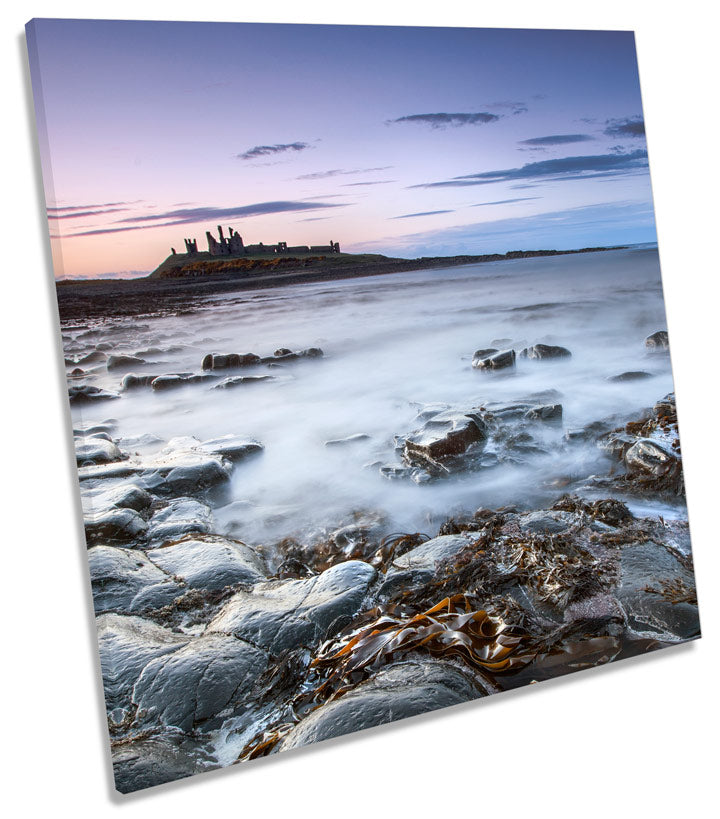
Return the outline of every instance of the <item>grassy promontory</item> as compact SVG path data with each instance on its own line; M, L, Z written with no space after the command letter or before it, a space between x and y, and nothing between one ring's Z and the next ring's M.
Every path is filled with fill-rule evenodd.
M112 279L64 280L56 283L61 321L129 315L151 314L189 308L197 299L221 293L311 282L332 281L360 277L533 257L562 255L622 249L618 247L596 247L571 250L512 251L505 254L467 255L410 259L389 257L380 254L278 255L215 257L206 252L193 255L175 254L168 257L147 277L125 280Z

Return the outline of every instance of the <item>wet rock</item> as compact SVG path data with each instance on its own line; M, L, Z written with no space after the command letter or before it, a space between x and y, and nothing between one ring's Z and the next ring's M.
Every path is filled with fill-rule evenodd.
M217 460L210 458L193 464L181 465L171 470L164 478L158 488L162 491L168 491L173 494L194 493L229 481L229 471L222 466Z
M98 437L83 437L75 440L75 448L77 464L101 464L113 462L123 459L123 454L117 446L111 441Z
M360 442L370 440L370 436L363 433L358 433L339 439L333 439L325 442L325 447L341 447L346 445Z
M243 376L227 377L214 386L214 389L229 389L244 386L249 386L254 384L276 380L275 377L267 375L263 375L259 376Z
M201 365L201 370L216 370L231 369L258 365L261 360L259 356L253 353L246 353L244 354L224 354L220 355L214 354L207 354L203 359Z
M520 352L520 356L526 358L533 360L539 360L563 358L571 357L571 352L566 348L560 346L540 344L537 344L524 349Z
M216 535L189 535L175 542L147 552L147 557L166 573L182 579L189 587L216 590L240 583L253 584L266 579L266 569L264 563L254 550L243 543Z
M484 359L499 352L499 348L492 347L490 348L485 348L476 350L473 355L473 359Z
M150 374L144 375L140 375L132 373L128 373L123 378L121 384L121 390L124 391L149 386L152 382L152 381L159 376Z
M136 356L128 355L112 355L107 358L106 366L108 370L126 369L130 369L136 366L147 363L145 360Z
M249 689L268 666L268 653L234 637L221 634L207 634L172 653L152 659L144 668L134 687L133 700L141 710L141 719L177 728L189 732L230 706L243 702Z
M208 632L221 632L231 634L267 649L273 654L300 646L314 645L347 626L362 608L369 588L376 576L375 568L360 561L348 561L331 567L318 576L300 580L271 581L257 584L252 591L240 591L227 603L208 627Z
M610 382L622 383L642 380L654 377L652 374L644 371L628 371L618 375L606 379Z
M406 437L404 442L403 457L411 465L416 465L419 460L423 464L443 461L450 457L463 454L470 446L484 441L487 436L487 426L479 413L466 414L449 410L434 415L427 421L422 429Z
M160 736L142 737L133 742L124 744L113 750L113 764L115 787L119 792L124 794L185 778L215 766L207 763L197 742L181 734L166 733Z
M371 679L357 686L338 699L320 707L296 725L280 744L278 750L287 750L439 709L469 701L486 695L486 691L480 688L463 672L448 663L427 661L408 661L394 664L377 672Z
M172 499L166 506L159 510L150 518L147 528L147 540L153 542L160 542L177 538L190 533L206 533L211 531L214 525L213 515L209 506L194 499L186 497Z
M90 512L97 512L115 507L120 508L128 508L140 512L149 507L152 502L152 497L148 492L135 483L123 481L109 486L103 480L99 486L89 489L84 489L82 493L83 506Z
M480 536L480 532L464 532L460 534L438 536L423 543L395 559L392 564L392 569L434 572L440 563L450 560Z
M676 454L667 446L655 440L647 438L640 438L625 452L624 459L630 476L642 480L660 481L666 483L672 482L677 476L680 469L680 461Z
M178 650L189 642L189 638L166 629L146 619L137 616L109 613L100 615L96 621L100 656L106 703L109 709L115 705L126 706L130 700L131 690L147 663L155 658Z
M560 422L562 419L562 413L563 409L561 404L554 404L550 405L543 405L532 407L525 411L523 418L531 421L554 422Z
M263 357L260 363L267 364L273 364L279 362L288 362L306 358L320 358L324 356L323 351L319 348L312 347L304 350L294 351L284 348L277 349L272 357Z
M515 367L516 355L514 350L506 350L498 352L486 357L473 358L472 363L473 368L484 370L496 370L509 369Z
M116 399L120 397L117 393L110 392L91 385L79 385L70 387L68 391L69 400L72 405L94 403L100 401Z
M652 334L645 339L645 345L648 350L653 351L660 351L669 349L669 339L667 331L661 330Z
M219 456L233 462L237 462L263 451L264 447L259 441L229 434L228 435L204 441L196 447L197 451Z
M151 562L145 554L136 550L100 545L87 550L92 587L94 607L97 614L112 611L124 613L138 613L148 609L157 609L169 604L187 590L164 571Z
M640 633L647 633L659 639L671 641L685 640L699 635L700 628L693 573L680 556L663 545L650 541L643 543L633 544L623 547L620 560L621 580L615 594L624 607L630 627Z
M179 373L171 373L154 377L150 383L151 388L155 391L164 391L174 389L192 384L201 383L214 380L214 376L207 374Z
M144 535L147 528L146 522L135 510L128 508L116 508L113 507L96 512L85 513L84 520L86 539L91 543L98 541L113 543L120 543L133 541Z
M103 352L99 351L94 351L78 359L73 363L81 365L79 364L85 365L105 362L107 357Z

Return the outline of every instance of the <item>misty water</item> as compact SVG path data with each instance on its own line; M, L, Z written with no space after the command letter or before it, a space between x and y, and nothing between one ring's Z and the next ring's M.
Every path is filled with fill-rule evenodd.
M236 374L273 374L274 379L222 391L204 382L163 393L144 388L122 393L121 399L72 410L76 427L115 418L122 450L148 456L179 435L205 440L230 433L262 441L264 453L235 466L228 491L215 498L216 531L256 544L328 532L364 513L381 514L386 532L421 531L433 535L444 519L457 511L512 505L535 508L567 491L587 491L587 476L607 473L608 463L595 445L567 446L564 432L613 415L628 420L673 390L669 356L647 353L644 338L666 326L658 257L654 246L617 251L508 261L229 294L206 299L185 314L122 319L92 325L101 335L76 326L64 330L66 354L83 355L101 341L113 344L112 353L139 354L149 362L132 370L138 373L200 372L201 359L209 352L271 354L278 348L322 347L324 358L303 360L272 369L262 366ZM465 406L512 401L547 390L559 391L564 422L543 432L548 452L520 463L467 473L421 485L382 477L377 463L400 463L393 438L418 428L417 411L431 403ZM473 351L485 347L520 348L537 343L559 344L571 350L573 358L546 362L519 359L513 373L487 373L470 368ZM93 373L93 384L117 392L124 372L108 372L101 364ZM684 508L646 502L636 511L684 517ZM607 378L639 369L654 377L619 384ZM369 438L342 446L328 448L324 442L361 433Z

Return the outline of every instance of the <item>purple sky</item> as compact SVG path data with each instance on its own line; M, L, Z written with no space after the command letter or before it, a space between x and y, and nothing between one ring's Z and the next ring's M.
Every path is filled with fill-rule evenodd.
M610 32L67 20L34 20L27 31L56 276L132 275L150 271L188 236L206 250L204 232L220 223L237 228L247 243L324 244L332 238L348 251L373 251L408 257L655 241L655 233L634 42L631 32Z

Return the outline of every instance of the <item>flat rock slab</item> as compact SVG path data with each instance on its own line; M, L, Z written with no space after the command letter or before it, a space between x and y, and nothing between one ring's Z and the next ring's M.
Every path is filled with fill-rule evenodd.
M480 532L464 532L460 534L445 535L434 538L412 549L394 560L392 566L393 568L403 570L429 571L434 572L438 564L452 558L464 549L474 540L480 537Z
M423 428L406 437L404 447L404 458L408 460L429 458L436 461L463 454L471 445L486 440L486 425L478 413L472 415L462 412L446 411L437 414L427 420Z
M614 593L626 612L629 626L637 632L653 635L656 639L671 641L685 640L699 635L700 625L697 605L673 597L673 588L693 591L695 587L693 574L677 555L662 545L649 541L623 547L620 562L621 580Z
M102 437L80 437L75 439L75 444L76 460L78 465L89 464L102 464L120 460L124 457L123 454L116 444Z
M252 548L238 541L231 540L217 535L189 535L173 543L147 552L148 559L165 572L182 579L189 587L213 590L219 590L238 583L253 584L266 579L266 569L262 560Z
M86 538L89 542L103 541L113 543L125 543L133 541L144 536L147 528L147 524L140 514L133 509L127 508L116 508L113 507L84 514L84 523Z
M520 356L533 360L541 360L565 358L571 357L571 352L567 348L560 346L541 344L536 344L521 351Z
M149 520L146 534L148 541L157 543L178 538L190 533L206 533L211 531L214 525L214 519L210 507L192 498L183 497L171 500L166 506L156 512Z
M188 590L151 561L144 553L136 550L101 545L88 549L88 557L92 587L94 607L97 614L113 611L121 613L138 613L148 609L157 609L169 604Z
M187 644L189 637L175 633L148 620L137 616L127 616L113 613L100 615L96 621L102 673L107 705L109 709L114 705L126 706L129 701L132 688L146 665L155 658L175 651Z
M188 732L232 705L241 702L258 677L265 671L268 665L268 654L235 637L222 634L208 634L195 640L171 654L156 657L145 666L134 687L133 700L142 713L141 719L156 722Z
M98 512L112 508L128 508L139 512L150 506L152 502L152 496L136 483L128 481L114 482L111 486L103 486L104 482L97 486L89 489L83 489L82 494L83 507L89 512Z
M171 735L167 731L164 735L142 738L128 744L123 745L113 751L113 766L115 786L119 792L125 794L188 777L215 766L207 763L201 750L195 741L182 735Z
M317 576L302 580L270 581L258 584L250 591L239 591L224 607L209 625L207 631L227 633L267 649L274 654L300 646L312 646L344 628L360 611L371 584L377 575L375 569L362 561L348 561L334 566Z
M470 701L483 696L487 693L479 688L460 670L446 663L410 661L393 665L377 672L373 677L334 701L322 706L303 719L285 738L278 747L280 751L291 749L450 706Z

